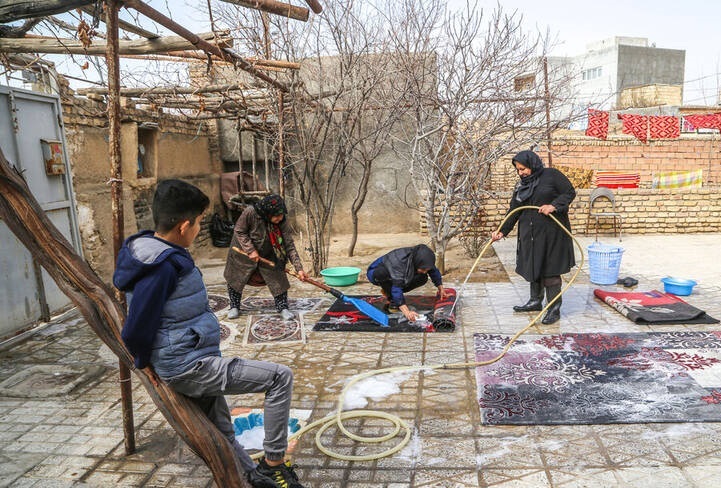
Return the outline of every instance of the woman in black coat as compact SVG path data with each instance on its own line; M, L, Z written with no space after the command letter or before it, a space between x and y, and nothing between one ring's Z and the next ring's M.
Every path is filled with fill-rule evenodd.
M492 240L496 241L507 236L518 221L517 259L516 272L530 282L530 299L526 304L512 307L517 312L538 311L542 310L543 290L545 286L547 303L560 293L562 286L561 275L569 272L575 264L574 252L572 239L548 215L552 214L570 232L568 209L576 194L575 190L566 176L555 168L545 168L539 156L531 151L522 151L511 159L520 179L514 190L511 200L509 212L520 206L536 206L540 209L526 209L512 215L497 232L492 233ZM542 324L552 324L560 319L561 297L547 311L542 320Z

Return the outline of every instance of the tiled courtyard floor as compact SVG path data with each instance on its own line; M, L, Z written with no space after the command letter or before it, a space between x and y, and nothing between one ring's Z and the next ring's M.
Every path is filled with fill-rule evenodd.
M410 444L397 455L371 462L350 462L333 459L320 452L314 442L314 431L303 436L292 458L309 487L604 487L609 486L698 487L721 486L721 423L706 423L525 426L481 426L473 368L416 372L400 385L401 391L368 406L393 413L408 421L414 429ZM34 365L56 367L83 368L102 365L105 371L98 377L85 381L65 395L30 397L1 396L0 403L0 486L30 487L98 486L171 487L214 486L208 468L179 440L138 382L134 382L134 410L138 453L125 456L115 358L76 312L70 312L37 331L24 341L6 345L0 352L0 383ZM312 326L322 313L305 314L306 343L244 346L241 339L247 316L234 321L238 333L223 353L289 364L296 376L292 408L312 410L310 420L317 420L334 410L344 381L357 373L387 367L472 362L474 332L512 334L527 325L530 315L512 313L511 307L527 299L527 284L513 273L515 248L511 239L495 244L496 252L511 276L510 283L469 283L463 291L457 331L449 334L312 332ZM659 278L671 274L697 279L699 284L687 301L721 319L721 262L716 256L721 235L631 236L619 244L625 248L620 275L639 279L638 290L660 289ZM602 332L619 333L664 330L718 330L718 325L648 327L634 324L594 298L586 264L573 286L565 293L561 321L551 326L533 327L532 333ZM323 438L329 446L350 453L360 453L377 448L359 447L330 429ZM232 407L262 407L261 396L228 397ZM224 293L217 269L203 269L211 292ZM292 296L325 296L318 290L306 284L293 286ZM343 289L351 295L372 292L366 282ZM362 433L380 432L378 420L363 420Z

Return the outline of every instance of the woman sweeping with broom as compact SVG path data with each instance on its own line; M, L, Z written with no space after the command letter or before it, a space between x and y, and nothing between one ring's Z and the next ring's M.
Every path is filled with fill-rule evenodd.
M300 280L305 281L307 277L292 238L290 226L286 220L287 210L284 200L278 195L269 195L253 205L247 206L236 222L224 273L224 277L227 282L231 308L227 315L228 319L238 318L242 292L246 285L257 286L267 285L274 298L276 310L281 313L284 320L291 320L293 316L289 309L287 292L290 285L284 270L287 260L292 263ZM262 258L276 263L274 267L258 265ZM244 253L235 252L233 248L240 248Z

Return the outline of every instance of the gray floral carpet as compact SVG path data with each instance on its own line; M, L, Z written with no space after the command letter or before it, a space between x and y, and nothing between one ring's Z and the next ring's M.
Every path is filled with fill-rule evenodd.
M501 359L492 364L476 367L478 399L483 424L515 425L528 424L584 424L721 421L721 331L693 332L683 331L622 334L567 334L548 336L521 336ZM497 357L510 339L506 335L474 334L476 362L487 361Z

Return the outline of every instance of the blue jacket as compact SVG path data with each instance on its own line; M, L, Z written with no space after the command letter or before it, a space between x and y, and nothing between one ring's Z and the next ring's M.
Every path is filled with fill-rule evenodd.
M403 293L417 275L417 268L422 267L429 268L428 275L435 287L442 285L442 275L432 262L420 262L418 258L419 250L423 248L434 257L431 251L424 244L416 246L396 249L377 259L370 265L367 271L367 276L370 282L390 291L390 301L397 306L405 304L405 298Z
M186 249L153 236L153 231L143 231L128 238L120 250L113 281L117 288L127 293L128 314L121 333L122 339L134 357L136 367L143 368L151 364L160 378L168 378L183 373L200 359L210 356L220 356L220 329L217 319L209 306L207 294L200 272Z

